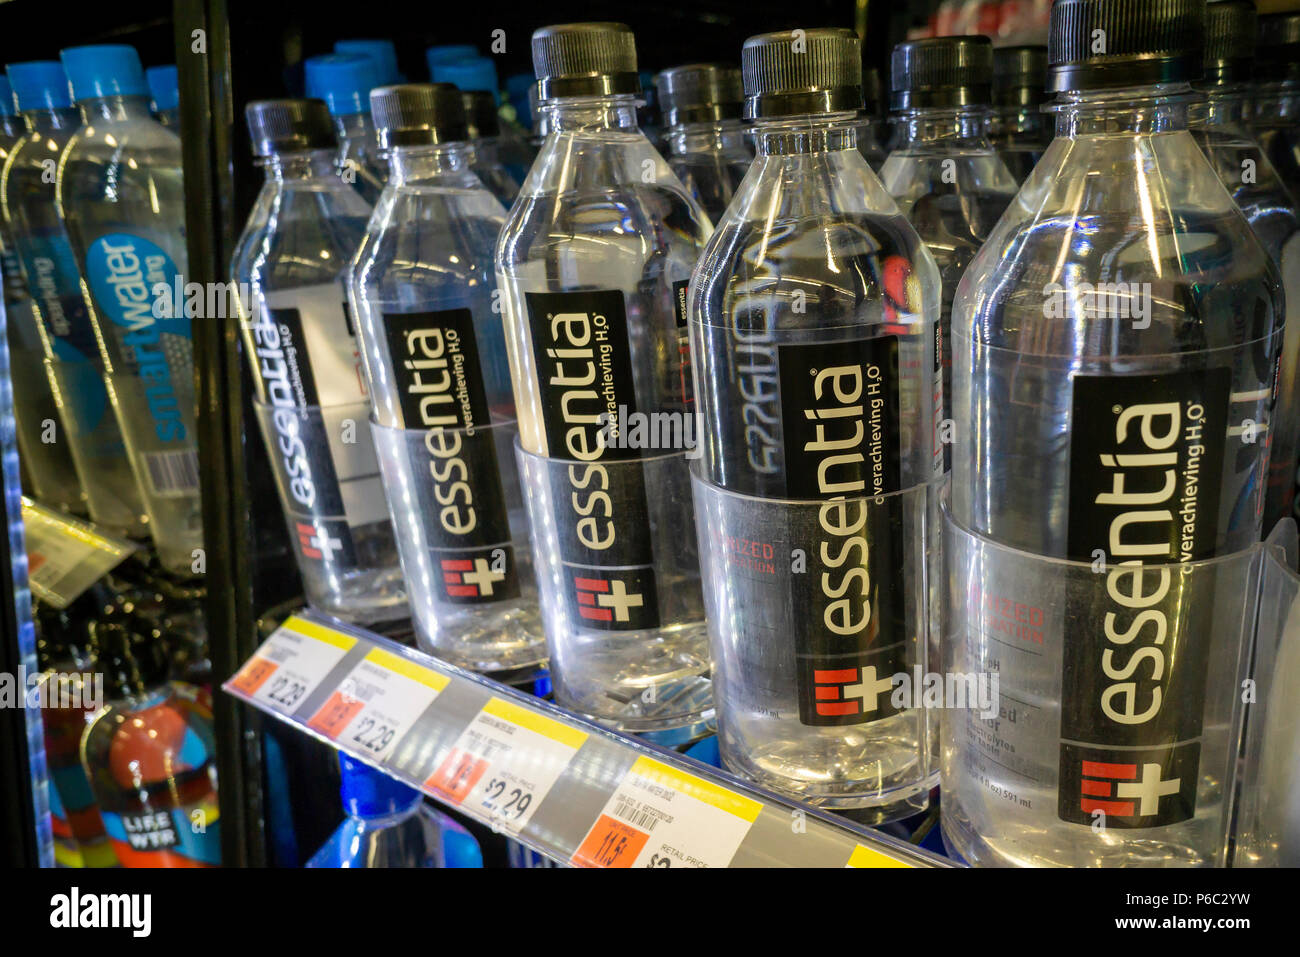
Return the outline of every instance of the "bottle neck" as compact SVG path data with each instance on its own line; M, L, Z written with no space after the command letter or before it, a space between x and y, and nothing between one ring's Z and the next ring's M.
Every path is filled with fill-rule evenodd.
M1203 100L1191 104L1189 108L1189 124L1195 127L1245 129L1249 123L1252 109L1252 90L1247 84L1232 84L1219 87L1213 87L1205 90Z
M338 116L334 118L337 133L341 141L369 134L372 130L371 118L369 113L362 112L358 113Z
M326 185L342 184L340 180L336 152L332 149L316 149L273 154L258 161L264 166L268 183L286 184L298 182L308 182Z
M395 147L389 153L390 170L389 183L398 186L436 178L445 175L466 172L475 160L475 150L469 143L454 142L445 144Z
M901 137L901 144L904 148L940 144L950 147L967 148L992 148L988 138L989 126L992 116L992 109L985 105L954 108L915 109L900 112L898 116L898 127Z
M1194 98L1191 87L1183 83L1101 91L1070 92L1062 94L1051 108L1057 112L1056 128L1058 136L1074 138L1082 136L1116 134L1147 135L1188 130L1189 107Z
M1002 134L1038 134L1043 132L1047 125L1045 117L1038 105L1022 105L995 108L990 129Z
M760 156L845 152L857 150L859 119L855 112L845 112L757 120L754 127L756 152Z
M40 133L71 129L75 129L81 122L79 111L74 107L62 107L58 108L43 108L24 111L22 115L24 121L29 132Z
M149 107L149 98L144 95L114 95L105 97L91 98L78 101L77 105L83 124L88 125L105 121L153 120Z
M1254 89L1254 115L1257 121L1280 125L1288 125L1300 122L1300 82L1288 81L1284 82L1266 82L1257 84Z
M682 155L690 153L729 152L745 149L745 128L739 120L728 120L714 123L703 123L683 124L669 128L666 138L670 151L673 155Z
M547 117L549 134L595 132L605 130L632 133L639 132L637 117L637 107L644 101L637 95L606 96L559 98L543 101L539 108Z

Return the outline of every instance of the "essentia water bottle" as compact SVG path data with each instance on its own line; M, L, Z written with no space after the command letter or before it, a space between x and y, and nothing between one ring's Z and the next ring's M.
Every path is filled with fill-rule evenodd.
M193 351L184 294L187 263L180 140L150 115L148 89L138 55L129 45L72 47L60 53L83 123L60 155L55 197L80 268L86 302L102 353L105 381L136 476L160 561L171 572L189 573L201 544Z

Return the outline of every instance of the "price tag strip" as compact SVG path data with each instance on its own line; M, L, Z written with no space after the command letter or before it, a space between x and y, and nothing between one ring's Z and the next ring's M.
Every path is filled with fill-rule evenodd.
M27 554L29 588L39 599L57 608L64 608L134 551L136 547L129 542L104 535L87 523L76 520L24 498L21 503Z
M643 755L630 767L571 860L576 865L601 867L728 867L763 806L754 800Z
M400 656L375 647L357 664L324 704L308 721L308 726L332 740L357 749L377 761L385 760L399 741L450 682L450 678Z
M487 818L492 825L512 834L519 834L587 738L587 733L503 699L493 696L461 734L424 787L441 798Z
M850 868L912 868L911 864L860 844L857 844L854 849L845 867Z
M246 698L290 717L355 644L357 639L328 627L297 616L292 616L270 635L254 655L227 684L226 688Z

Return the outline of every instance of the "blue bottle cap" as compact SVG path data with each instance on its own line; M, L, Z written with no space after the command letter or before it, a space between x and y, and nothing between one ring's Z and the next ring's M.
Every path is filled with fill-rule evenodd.
M178 68L174 65L163 65L148 68L145 73L155 112L159 112L176 109L179 105L178 76Z
M307 97L325 100L333 117L346 116L369 112L369 94L372 88L383 85L379 80L379 65L370 57L357 54L328 54L309 58L305 63Z
M0 74L0 116L9 117L16 115L16 111L13 92L8 79L4 76Z
M368 818L391 815L408 809L421 800L421 792L340 752L341 794L344 810L352 817Z
M72 89L73 99L77 101L118 95L125 96L147 96L149 92L142 65L136 50L131 45L94 45L68 48L60 51L60 57Z
M499 90L496 66L492 59L485 57L474 57L453 61L434 64L432 70L434 81L453 84L463 92L484 91L497 96Z
M9 64L6 68L8 79L12 87L19 111L68 108L72 104L67 77L60 62L51 61L32 61Z
M348 39L335 42L334 53L370 56L378 65L378 85L392 85L404 82L398 68L396 52L392 41L384 39Z
M435 66L441 63L476 57L478 53L477 47L467 44L432 46L426 49L425 56L430 75L436 83Z

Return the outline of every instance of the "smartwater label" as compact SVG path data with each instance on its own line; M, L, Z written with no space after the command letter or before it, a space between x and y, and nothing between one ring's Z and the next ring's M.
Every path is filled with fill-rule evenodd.
M519 597L519 584L498 457L472 314L468 308L413 313L385 313L383 319L391 363L390 374L398 395L405 429L426 431L421 446L407 445L405 453L420 460L412 463L412 474L423 477L415 483L420 514L410 519L421 522L438 572L438 597L451 604L485 604Z
M89 315L80 286L80 277L75 256L66 234L61 228L47 228L27 235L18 240L18 251L22 260L30 294L39 307L42 321L51 341L57 359L64 362L84 361L100 366L102 362Z
M814 525L802 530L806 568L788 574L788 590L772 589L772 599L792 601L801 723L809 725L849 725L875 721L897 713L890 696L892 675L906 669L908 635L906 625L901 503L896 499L872 498L901 490L901 447L897 337L886 337L778 347L786 494L795 500L825 500ZM791 563L784 556L771 567L785 569Z
M657 627L660 621L651 547L651 534L644 474L639 466L624 464L641 454L617 439L627 424L623 416L637 412L624 294L616 289L574 292L525 293L549 458L570 461L567 468L549 470L561 556L566 575L565 594L572 615L589 629L620 631Z
M1105 562L1098 583L1082 582L1066 597L1058 814L1062 820L1089 826L1103 813L1107 828L1144 828L1180 823L1194 816L1199 772L1199 748L1211 634L1212 572L1201 571L1194 582L1176 566L1213 556L1216 543L1229 408L1230 370L1223 368L1144 376L1074 376L1070 453L1068 554L1079 562Z
M258 306L245 331L259 400L271 408L267 441L272 463L286 492L284 503L297 532L300 552L306 559L356 562L349 530L389 519L376 456L364 410L358 406L367 399L358 351L342 288L337 282L267 294L264 307Z

